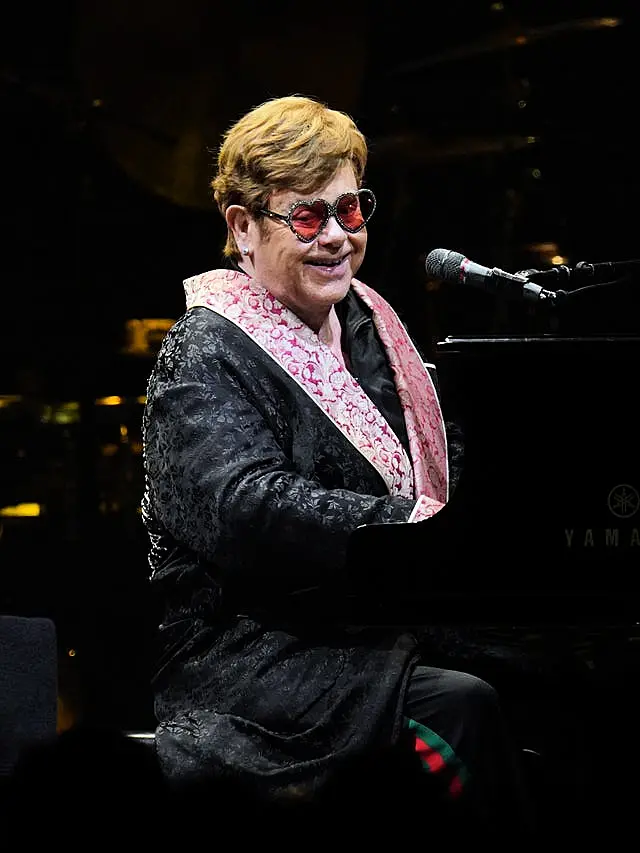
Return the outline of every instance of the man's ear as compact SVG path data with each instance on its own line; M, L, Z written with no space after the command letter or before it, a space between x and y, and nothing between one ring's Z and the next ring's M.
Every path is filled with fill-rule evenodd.
M251 219L247 210L243 205L231 205L226 209L225 216L226 221L229 229L233 234L237 245L242 251L242 247L249 247L249 230Z

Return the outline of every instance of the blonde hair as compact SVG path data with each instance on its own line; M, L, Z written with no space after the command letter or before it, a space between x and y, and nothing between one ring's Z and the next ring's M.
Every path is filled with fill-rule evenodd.
M349 116L311 98L298 94L269 100L252 109L228 129L223 138L217 157L217 172L211 183L215 201L223 216L230 204L244 205L253 216L267 204L271 193L279 189L308 193L328 182L339 167L347 163L352 166L359 187L362 182L368 154L366 139ZM239 259L240 254L233 234L228 230L224 253L225 257Z

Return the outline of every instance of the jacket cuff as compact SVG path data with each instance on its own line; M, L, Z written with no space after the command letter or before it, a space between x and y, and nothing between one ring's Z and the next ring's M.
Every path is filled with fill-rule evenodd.
M424 495L420 495L408 519L409 523L420 521L430 517L437 513L445 504L433 498Z

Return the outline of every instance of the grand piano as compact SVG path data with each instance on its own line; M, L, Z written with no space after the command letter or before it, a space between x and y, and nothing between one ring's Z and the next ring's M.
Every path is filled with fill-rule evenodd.
M640 623L640 597L636 576L640 561L640 414L636 391L640 374L640 337L629 335L541 335L448 337L437 344L439 375L446 420L461 429L464 450L461 474L446 506L435 517L416 523L369 525L357 529L350 540L349 561L355 577L368 576L368 598L354 600L354 608L362 607L368 618L398 623L464 622L469 623Z

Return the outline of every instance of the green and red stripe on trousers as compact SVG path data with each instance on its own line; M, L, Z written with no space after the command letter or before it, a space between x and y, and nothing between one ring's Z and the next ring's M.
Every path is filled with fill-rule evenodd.
M413 735L415 742L414 748L427 772L435 774L443 774L444 778L448 778L447 790L450 797L455 798L461 794L469 777L468 770L449 744L428 727L410 718L404 718L404 725Z

